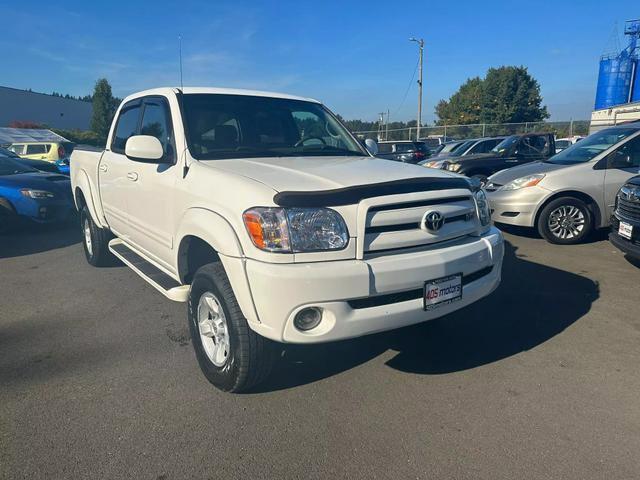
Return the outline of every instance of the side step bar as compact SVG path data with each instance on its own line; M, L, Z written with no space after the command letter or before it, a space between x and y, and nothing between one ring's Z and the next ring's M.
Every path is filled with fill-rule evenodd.
M186 302L188 298L190 286L181 284L169 275L147 260L134 251L119 238L115 238L110 241L108 246L110 251L118 258L152 286L164 295L171 300L179 302Z

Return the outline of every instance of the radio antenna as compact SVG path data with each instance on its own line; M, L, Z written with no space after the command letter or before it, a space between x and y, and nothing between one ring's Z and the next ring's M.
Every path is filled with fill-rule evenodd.
M182 36L180 33L179 38L179 57L180 77L180 82L181 90L183 90L183 76L182 55Z

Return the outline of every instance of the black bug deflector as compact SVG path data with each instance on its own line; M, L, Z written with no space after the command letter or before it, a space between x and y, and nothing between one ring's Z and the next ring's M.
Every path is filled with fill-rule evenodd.
M301 191L288 191L277 193L274 197L274 202L281 207L325 207L349 205L356 204L367 198L409 193L454 189L464 189L471 190L473 185L465 178L420 177L366 185L361 185L330 190L305 192Z

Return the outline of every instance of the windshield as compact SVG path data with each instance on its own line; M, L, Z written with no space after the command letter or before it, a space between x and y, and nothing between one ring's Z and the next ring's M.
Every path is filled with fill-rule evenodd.
M517 136L511 136L506 138L492 149L491 152L501 154L507 151L517 142L520 137L516 135Z
M196 159L217 159L295 156L369 156L362 147L326 108L317 103L297 100L254 96L207 94L186 94L183 103L187 136L190 152Z
M586 162L591 160L604 151L631 135L637 132L639 128L612 128L597 132L569 147L547 160L547 163L560 164L564 165L581 163Z
M462 143L451 151L450 156L454 157L461 156L472 146L478 141L476 140L471 140Z
M0 176L3 176L16 174L33 172L37 172L37 170L32 168L25 165L20 162L6 156L0 155Z

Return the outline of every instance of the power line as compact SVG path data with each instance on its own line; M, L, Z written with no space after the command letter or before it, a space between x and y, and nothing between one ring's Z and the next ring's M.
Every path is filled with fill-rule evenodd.
M410 89L413 83L419 64L419 58L415 66L411 79L404 94L403 98L399 106L395 111L394 114L394 118L396 115L400 110L404 104L408 95Z

